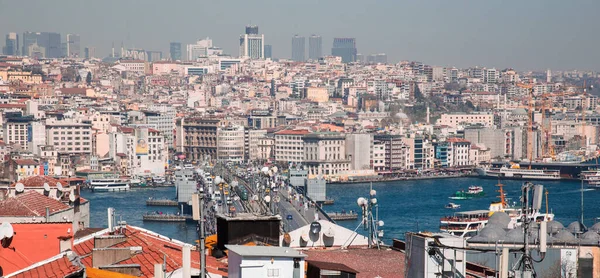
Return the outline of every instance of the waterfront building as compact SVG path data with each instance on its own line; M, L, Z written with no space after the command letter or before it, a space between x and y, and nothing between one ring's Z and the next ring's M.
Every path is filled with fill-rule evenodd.
M316 61L320 58L322 57L322 40L321 36L318 36L313 34L309 38L309 53L308 58L311 60Z
M175 147L180 152L184 152L190 160L200 161L206 158L216 158L217 150L217 129L220 125L221 119L216 118L196 117L191 117L189 118L181 118L176 121L176 140Z
M343 63L348 63L355 62L357 54L356 42L356 38L334 38L333 45L331 52L331 55L341 57Z
M365 133L355 133L351 134L346 134L346 156L350 161L349 170L372 170L375 164L375 159L379 160L380 153L376 153L374 149L373 135ZM382 162L384 157L381 157ZM382 152L381 155L385 155ZM374 156L377 154L377 157Z
M3 54L8 55L15 56L19 55L20 48L19 41L19 37L17 33L11 32L6 35L5 41L5 45L3 49Z
M182 50L181 43L179 42L171 42L170 45L170 58L172 61L176 61L181 60L182 56Z
M471 143L465 139L459 138L449 138L446 140L448 143L448 156L447 158L449 167L456 167L469 166L471 162L469 155L470 155L470 151Z
M306 60L305 55L306 51L305 50L306 43L305 41L305 37L302 37L298 35L295 35L292 39L292 57L291 57L293 61L302 62Z
M315 133L307 134L302 137L304 148L304 160L303 164L308 171L309 178L318 176L324 178L339 176L340 174L347 173L349 169L350 160L346 156L346 146L345 135L343 134L332 132L317 132Z
M303 138L310 133L308 130L283 130L275 133L274 137L275 139L275 160L279 162L289 163L290 162L303 162L305 158L304 152L305 150Z

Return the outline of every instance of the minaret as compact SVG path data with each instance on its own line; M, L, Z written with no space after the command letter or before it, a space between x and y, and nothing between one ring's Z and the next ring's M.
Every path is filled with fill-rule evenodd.
M429 106L427 106L426 115L426 120L427 124L430 124L430 110Z
M121 53L120 58L126 57L125 56L125 49L124 51L123 41L121 44Z
M114 40L112 43L112 52L111 57L114 58L115 57L115 53Z

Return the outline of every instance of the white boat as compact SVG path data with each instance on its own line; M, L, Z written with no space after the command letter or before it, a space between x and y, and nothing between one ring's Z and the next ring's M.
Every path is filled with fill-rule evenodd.
M478 194L484 192L483 187L479 186L470 186L468 189L468 193L471 194Z
M460 204L450 203L445 206L445 207L449 209L456 209L461 207L461 205Z
M580 174L581 179L587 183L589 187L598 188L600 188L600 170L589 170L587 171L582 171Z
M126 179L116 178L94 178L90 180L90 186L93 191L103 192L112 191L128 191L130 188L130 180Z
M441 218L440 223L440 231L449 233L456 236L468 238L477 235L478 232L485 227L490 217L496 212L505 212L509 216L511 220L508 226L509 229L513 229L520 226L522 216L521 209L513 206L510 206L506 203L502 185L499 185L500 201L491 203L491 204L488 210L481 210L458 212L451 216ZM538 211L534 211L527 216L536 221L552 221L555 215L551 213L542 213Z
M524 169L519 166L519 164L512 164L509 168L505 164L500 168L477 168L476 171L480 176L497 178L510 179L537 180L560 180L560 170L551 170L529 169Z

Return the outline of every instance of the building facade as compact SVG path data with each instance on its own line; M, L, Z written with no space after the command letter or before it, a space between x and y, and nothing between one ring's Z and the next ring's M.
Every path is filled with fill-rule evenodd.
M322 57L322 40L321 36L313 35L312 34L309 38L309 53L308 58L311 60L317 61L318 59Z
M301 62L305 61L305 45L306 45L305 41L305 37L299 36L300 35L295 35L292 39L292 60L299 62Z

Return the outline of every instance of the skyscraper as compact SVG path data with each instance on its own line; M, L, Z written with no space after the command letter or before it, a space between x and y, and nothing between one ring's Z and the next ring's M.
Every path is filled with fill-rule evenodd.
M181 54L182 56L181 47L181 43L179 42L171 42L170 45L170 56L171 60L175 61L177 60L181 60Z
M67 39L66 47L67 45L66 53L68 57L80 57L80 36L76 34L67 34L66 41Z
M187 60L190 61L196 61L197 58L202 57L207 57L208 55L208 49L214 46L213 45L212 39L208 38L202 40L198 40L196 44L193 44L187 45Z
M19 38L17 33L11 32L6 35L5 46L2 52L6 55L18 55L19 51Z
M309 38L309 59L312 60L317 60L322 57L322 40L321 36L319 36L312 34Z
M298 35L295 35L292 39L292 60L301 62L306 60L305 59L305 37L302 37Z
M58 58L62 56L62 46L61 37L59 33L42 32L23 32L23 49L22 54L26 56L31 56L31 53L29 53L29 47L37 43L37 47L33 47L39 49L44 48L44 56L47 58Z
M240 48L239 55L241 58L260 59L265 59L264 50L264 34L258 34L258 26L246 26L246 34L240 36Z
M95 47L85 47L84 51L84 55L85 59L91 59L96 57L96 51Z
M331 53L333 56L337 56L341 57L344 63L348 63L356 61L357 50L356 47L356 38L334 38L333 45Z
M272 55L272 45L265 45L264 47L265 55L264 53L265 58L273 58Z

